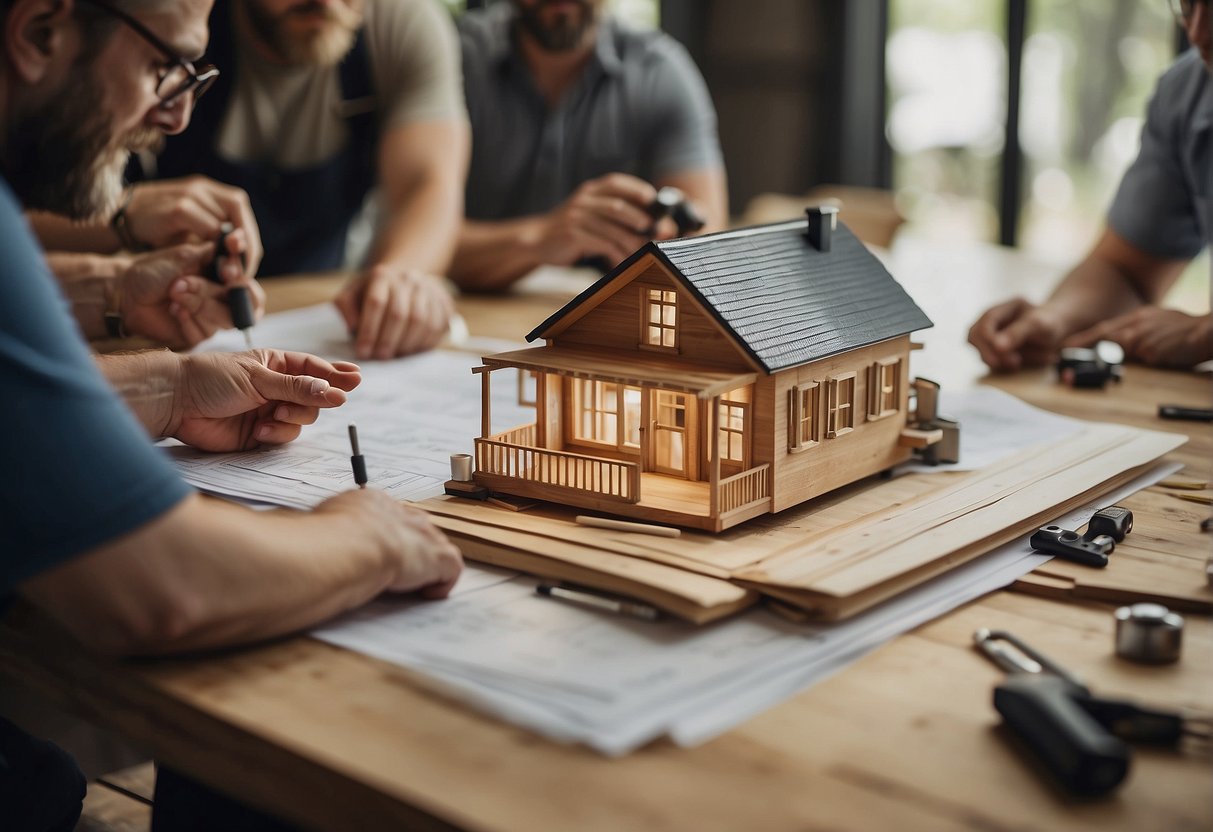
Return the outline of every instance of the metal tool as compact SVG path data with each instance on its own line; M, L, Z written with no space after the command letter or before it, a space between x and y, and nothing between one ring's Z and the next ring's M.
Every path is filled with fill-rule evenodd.
M233 286L227 289L226 299L233 325L243 333L248 350L253 348L251 329L255 322L251 297L246 286ZM222 260L227 256L226 239L236 228L229 222L223 222L220 229L220 235L216 243L215 256L208 278L213 282L221 285L225 282L221 273ZM240 258L243 267L245 261L242 254Z
M1097 697L1074 675L1010 633L982 628L974 633L975 644L988 658L1011 675L994 689L994 706L1009 727L1065 789L1077 795L1096 796L1109 793L1121 783L1130 769L1131 750L1126 741L1177 747L1186 736L1207 743L1213 733L1213 722L1207 717L1193 717L1170 711L1149 709L1127 701Z
M1087 565L1103 568L1108 564L1108 556L1115 548L1115 541L1112 536L1100 534L1086 540L1076 532L1064 529L1054 524L1039 528L1030 538L1029 543L1035 550Z
M1117 609L1114 615L1116 622L1115 650L1118 657L1137 662L1151 664L1163 664L1177 661L1181 655L1184 620L1179 614L1171 612L1164 605L1153 603L1138 603Z
M672 186L665 186L658 191L653 201L648 207L648 212L655 223L666 216L671 217L677 226L679 237L697 232L705 226L706 222L680 189Z

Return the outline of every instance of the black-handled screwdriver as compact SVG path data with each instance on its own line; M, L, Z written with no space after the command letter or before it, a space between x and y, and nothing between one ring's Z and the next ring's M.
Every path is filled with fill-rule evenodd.
M253 306L248 288L244 286L232 286L227 291L226 298L233 325L243 333L248 349L253 349L251 329L254 324ZM227 256L226 247L226 239L236 228L229 222L224 222L220 228L220 235L216 243L215 257L208 278L213 282L221 285L225 283L221 273L223 258ZM242 268L246 265L243 255L240 256Z

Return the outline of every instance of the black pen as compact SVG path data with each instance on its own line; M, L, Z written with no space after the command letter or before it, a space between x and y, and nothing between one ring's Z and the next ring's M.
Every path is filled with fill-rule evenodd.
M230 315L234 326L243 333L248 349L252 350L251 328L254 323L254 314L250 294L246 286L233 286L228 289L226 297ZM215 256L209 278L213 282L221 285L225 283L221 271L222 260L226 255L226 239L235 229L231 222L223 222L220 228L220 235L216 244ZM243 255L241 255L241 265L245 264Z
M655 606L618 597L592 589L561 584L540 583L536 587L537 594L567 601L578 605L651 621L661 618L661 611Z
M368 479L366 469L365 460L360 451L357 429L354 424L349 424L348 429L352 453L351 462L355 483L362 489L365 489Z
M1184 420L1208 422L1213 421L1213 409L1200 408L1161 404L1158 409L1158 416L1165 419Z

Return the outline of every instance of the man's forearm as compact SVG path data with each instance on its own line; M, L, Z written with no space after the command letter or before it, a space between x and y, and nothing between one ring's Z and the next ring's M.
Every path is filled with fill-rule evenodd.
M56 214L32 211L27 213L32 229L46 251L88 252L106 254L118 251L121 246L119 239L108 223L99 221L80 223Z
M1162 259L1145 254L1109 229L1105 231L1086 258L1066 275L1043 306L1062 323L1062 331L1068 334L1084 330L1105 320L1129 313L1143 305L1157 305L1180 274L1184 265L1184 261Z
M533 216L494 222L464 221L450 274L452 280L462 289L488 291L503 289L543 264L540 246L542 217Z
M85 337L91 340L106 337L108 332L105 322L105 314L108 308L115 303L114 293L118 291L117 281L129 265L129 258L79 253L53 252L47 254L47 261L71 306L73 314Z
M122 655L164 653L203 649L273 637L305 628L361 604L383 591L393 578L381 543L347 513L277 511L258 512L193 494L162 517L127 535L27 583L23 591L84 642L104 652Z
M369 265L392 264L437 275L445 274L451 262L462 209L462 200L451 192L439 177L428 177L414 187L392 199L387 207L387 216L381 226L371 254Z
M166 349L102 355L95 356L97 365L110 384L122 397L151 436L159 439L167 435L172 419L176 396L181 383L182 357Z

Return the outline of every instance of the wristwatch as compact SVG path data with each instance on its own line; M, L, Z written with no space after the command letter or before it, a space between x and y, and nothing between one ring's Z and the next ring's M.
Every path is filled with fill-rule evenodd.
M126 211L133 195L133 188L128 188L125 193L123 201L110 220L110 226L119 240L123 249L133 252L147 251L149 247L138 240L133 234L129 225Z

